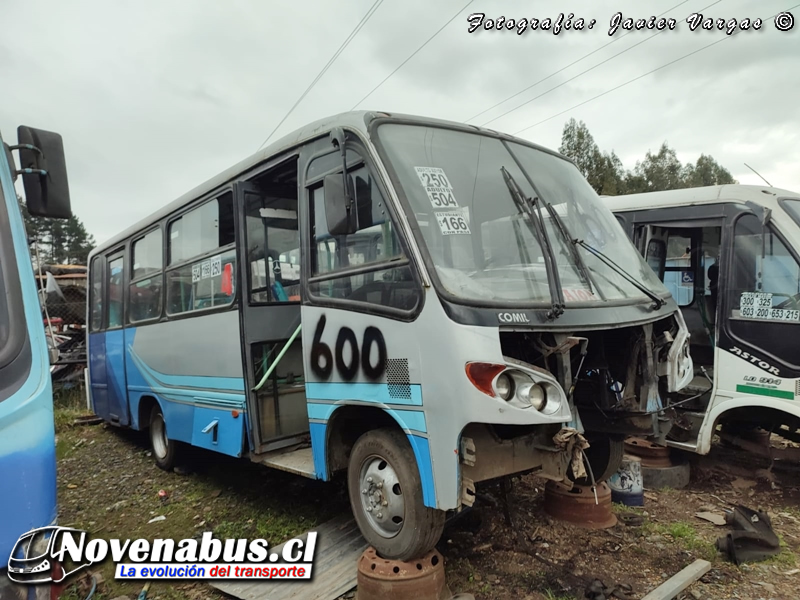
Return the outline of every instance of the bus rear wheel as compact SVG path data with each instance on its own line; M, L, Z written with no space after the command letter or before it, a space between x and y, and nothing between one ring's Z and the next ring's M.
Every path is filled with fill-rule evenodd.
M382 558L405 561L420 557L433 549L442 535L446 512L424 506L422 486L413 451L404 433L393 429L377 429L364 434L355 442L350 456L347 475L349 496L353 514L363 536Z
M157 406L151 411L149 431L152 452L157 466L163 470L170 471L175 467L177 456L177 442L168 438L167 433L165 420L161 408Z

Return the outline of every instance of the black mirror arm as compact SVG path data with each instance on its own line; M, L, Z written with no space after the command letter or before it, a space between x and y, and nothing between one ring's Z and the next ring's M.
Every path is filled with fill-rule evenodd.
M342 158L343 174L343 186L346 204L348 223L352 223L352 207L353 203L348 183L346 152L346 135L342 128L337 128L331 131L331 141L334 146L338 146L340 150Z
M8 146L9 151L18 150L27 150L34 151L43 156L42 150L32 144L19 144L17 145ZM15 175L24 174L38 174L43 177L48 175L48 171L41 169L35 169L25 168L14 171Z

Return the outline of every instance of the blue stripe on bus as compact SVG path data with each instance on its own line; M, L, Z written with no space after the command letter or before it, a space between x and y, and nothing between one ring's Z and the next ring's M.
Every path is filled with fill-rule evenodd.
M432 508L436 508L436 497L431 456L428 439L420 436L412 435L406 435L414 451L421 480L423 495L423 502L425 506Z
M309 423L312 450L313 462L317 479L321 479L325 481L330 481L330 475L328 472L326 460L326 443L327 423Z
M400 398L391 396L388 383L314 383L308 382L306 386L306 395L307 399L328 400L354 400L368 402L374 402L389 405L403 405L422 406L421 384L409 384L411 398Z
M401 410L383 409L395 419L404 430L409 430L423 433L427 433L425 415L423 411L411 410ZM308 401L307 406L309 419L328 421L334 410L343 405L337 404L325 404Z

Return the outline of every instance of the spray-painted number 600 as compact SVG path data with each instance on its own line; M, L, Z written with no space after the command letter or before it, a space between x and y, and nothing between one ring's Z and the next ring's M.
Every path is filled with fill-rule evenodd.
M317 325L312 343L311 354L311 368L317 376L323 379L328 379L332 372L334 361L338 372L344 380L349 381L355 378L360 366L367 378L374 380L380 378L384 373L387 356L386 344L382 332L374 326L370 326L365 329L360 350L354 331L348 327L343 327L339 330L335 347L335 358L328 344L321 341L326 322L326 316L322 315ZM373 344L377 344L378 358L376 365L371 364L370 359ZM345 363L344 348L347 343L350 347L349 363Z

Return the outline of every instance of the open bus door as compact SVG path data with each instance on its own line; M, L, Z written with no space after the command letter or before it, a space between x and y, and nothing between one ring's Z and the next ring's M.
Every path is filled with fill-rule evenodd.
M297 158L293 157L254 179L235 186L241 235L239 239L242 324L250 432L254 454L260 454L302 442L309 430L300 335L295 335L300 325L300 286L298 265L288 262L289 257L297 255L300 247L298 211Z

